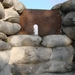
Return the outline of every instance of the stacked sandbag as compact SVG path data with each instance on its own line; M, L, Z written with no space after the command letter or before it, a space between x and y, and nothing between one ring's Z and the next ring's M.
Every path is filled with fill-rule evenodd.
M11 69L9 64L7 63L9 63L10 55L10 50L5 50L7 51L0 51L0 75L10 75L11 73Z
M63 15L62 22L62 32L66 34L67 36L73 40L75 40L75 35L74 37L75 29L75 0L69 0L63 3L59 4L58 4L52 7L52 10L57 9L58 9L58 7L61 14L61 18Z
M20 15L23 11L24 10L26 9L24 5L25 4L23 4L17 0L16 1L14 0L0 0L0 75L11 75L12 73L11 74L11 69L9 63L10 58L11 54L11 50L13 46L12 45L12 44L7 41L8 36L14 35L18 33L21 28L21 27L18 23L20 19Z
M38 35L31 35L17 34L21 28L21 27L18 23L20 19L20 14L22 14L25 9L26 9L24 5L20 2L17 0L0 0L1 4L0 23L0 75L64 75L68 74L71 75L75 74L75 73L71 72L73 71L75 67L74 68L73 57L74 56L73 54L74 50L72 46L72 38L74 38L74 35L71 34L72 36L70 37L69 38L67 34L55 35L49 35L42 37L41 37ZM68 13L63 11L65 11L62 7L63 4L64 3L62 3L53 7L52 9L56 9L60 10L60 11L62 18L63 21L61 22L64 22L62 26L61 25L62 29L63 30L69 27L73 26L75 25L71 22L73 25L70 24L70 21L68 25L65 21L66 20L68 19L64 16ZM74 34L74 30L73 32L71 28L70 31ZM73 21L75 20L74 16L71 17L73 17ZM72 12L70 13L74 15L74 13ZM62 10L60 9L62 8ZM64 19L65 17L65 20Z
M52 10L60 8L59 9L60 13L61 13L62 23L61 29L62 33L67 35L71 40L72 38L72 44L75 50L75 1L75 0L69 0L63 3L59 4L58 4L52 7ZM75 56L75 51L74 52L74 58ZM75 61L75 58L74 59Z
M8 43L9 43L14 47L11 50L11 54L10 58L9 63L11 66L11 72L15 75L24 75L22 74L37 75L45 73L43 72L56 73L61 73L59 74L63 73L66 74L66 72L71 72L73 68L72 64L73 66L72 60L73 62L73 48L71 44L72 42L72 40L65 35L49 35L42 38L41 37L37 35L38 36L32 35L12 35L14 36L10 36L7 38Z
M47 48L39 45L41 45L42 38L41 37L37 35L38 36L32 35L11 35L13 36L9 36L7 39L8 43L10 43L13 47L11 50L11 54L10 58L9 63L11 66L11 72L14 74L19 75L23 74L21 75L26 74L31 74L29 75L34 74L35 74L35 70L37 70L41 64L42 63L46 62L46 61L50 60L50 57L52 53L52 49L51 48Z
M22 3L17 0L2 0L0 3L0 19L4 21L7 21L13 23L18 23L20 19L20 14L26 9L23 3ZM2 2L2 3L1 4L1 2ZM19 6L20 6L20 7L19 8Z
M70 0L67 2L62 4L62 11L63 9L64 13L66 13L66 14L62 21L63 26L62 31L69 37L73 40L73 46L75 50L75 36L74 37L75 33L75 13L74 15L75 11L75 0ZM75 51L74 52L74 59L73 59L75 63ZM70 5L65 5L68 4ZM66 11L67 9L67 13Z
M10 43L7 42L7 38L6 34L5 34L1 32L0 33L0 75L10 75L11 71L10 67L8 63L9 63L10 55L10 51L12 47Z
M65 75L66 71L67 73L71 71L72 71L72 66L73 56L73 52L74 50L71 44L72 42L72 40L65 35L49 35L44 37L43 38L42 44L44 47L51 48L52 49L52 53L50 57L50 60L46 63L38 68L35 73L38 75L40 74L47 73L59 73L61 75L63 72Z
M4 8L1 2L0 3L0 19L4 18L5 14Z
M74 50L72 46L72 40L64 34L65 35L50 35L42 37L41 38L38 34L37 36L35 35L20 35L15 33L15 35L10 34L12 35L8 37L7 38L7 42L11 44L12 48L10 54L11 55L9 61L9 62L11 69L11 73L14 75L39 75L43 74L45 75L45 73L55 75L55 74L60 75L64 75L68 74L70 75L75 74L75 73L72 72L74 68L73 61L73 54ZM15 8L13 9L18 12L20 15L24 9L21 9L21 10L18 8L19 2L17 2L17 0L12 1L14 2L14 6L9 8L11 9ZM56 9L60 10L62 6L62 3L57 5L56 6L52 8L54 9L58 8ZM10 17L4 21L9 21L15 23L9 18L13 18L10 16L8 16ZM62 10L61 12L62 18L63 19L66 13L65 14ZM21 6L25 8L23 5ZM22 4L21 2L20 6Z

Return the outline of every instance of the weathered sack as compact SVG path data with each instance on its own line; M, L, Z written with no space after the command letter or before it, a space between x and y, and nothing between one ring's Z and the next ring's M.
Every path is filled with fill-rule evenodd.
M4 21L8 21L14 23L18 23L20 19L20 17L18 13L13 9L13 7L10 8L6 9L5 10L5 17L3 19Z
M24 9L26 9L25 5L17 0L13 0L14 4L14 8L18 13L22 13Z
M6 42L7 38L7 37L4 33L0 32L0 38L1 40L5 40Z
M14 2L13 4L13 0L3 0L3 6L6 8L11 8L9 7L13 6Z
M0 32L2 32L8 35L16 34L21 28L21 26L17 23L3 22L5 21L0 20Z
M40 44L42 40L43 39L39 36L31 35L16 35L8 37L8 42L12 44L12 46L20 47L21 46L36 46ZM17 40L16 41L16 39L17 39Z
M0 50L7 50L11 49L11 44L0 40Z
M42 45L48 47L53 47L66 46L71 44L72 42L70 38L69 38L65 35L50 35L46 36L43 38Z
M0 19L4 18L5 14L4 8L1 2L0 3Z

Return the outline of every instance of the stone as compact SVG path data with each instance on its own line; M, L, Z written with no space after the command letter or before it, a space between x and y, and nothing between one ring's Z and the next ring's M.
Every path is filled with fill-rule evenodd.
M14 8L17 12L21 14L26 8L25 5L17 0L13 0L14 4Z
M9 8L14 5L13 0L3 0L3 4L4 8Z
M50 60L63 61L67 62L68 63L72 63L73 59L73 54L74 50L72 46L66 46L62 47L59 47L53 48L53 51L50 57Z
M5 16L2 20L14 23L18 23L20 19L20 17L17 11L14 10L12 6L11 8L5 9Z
M62 8L61 9L65 12L75 11L75 0L69 0L67 1L62 4Z
M60 10L62 5L62 3L58 4L57 4L50 9L52 10Z
M71 44L72 42L72 40L65 35L48 35L44 37L42 43L43 46L48 47L53 47L66 46Z
M63 17L62 24L67 27L70 26L75 26L74 16L75 18L75 12L70 12L68 13L67 14L64 18Z
M44 61L45 62L45 61L48 61L50 59L50 56L52 52L52 49L51 48L33 47L32 46L24 46L24 47L14 47L11 49L11 57L10 57L10 61L9 62L10 64L13 64L13 63L18 63L18 64L28 64L29 63L29 64L38 63L38 62L43 62ZM15 57L16 54L16 57ZM43 51L45 51L43 52ZM44 52L46 52L44 53Z
M5 14L4 8L1 2L0 3L0 19L4 18Z
M6 50L11 49L11 44L3 41L1 39L0 41L0 52L2 50Z
M7 41L7 37L4 33L0 32L0 39L3 39L1 40Z
M70 38L74 40L75 40L75 27L63 27L63 32Z
M0 32L2 32L6 34L7 35L12 35L18 33L18 32L21 28L21 26L19 24L15 23L5 22L1 20L0 21Z
M42 40L43 39L39 36L31 35L13 35L15 36L11 36L7 38L9 43L13 44L11 45L14 46L35 46L40 45L40 44Z
M72 71L72 64L69 64L63 61L50 61L45 64L41 66L36 70L35 74L38 75L44 73L63 73Z

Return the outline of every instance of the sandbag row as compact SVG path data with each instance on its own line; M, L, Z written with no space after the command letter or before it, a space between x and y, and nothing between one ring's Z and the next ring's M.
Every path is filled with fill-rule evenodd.
M10 44L11 43L12 46L15 47L28 46L40 46L41 45L42 46L51 48L58 47L71 45L72 41L72 40L65 35L52 35L44 36L42 39L40 36L30 35L20 35L16 34L18 35L13 35L8 37L7 40Z
M58 73L56 72L60 73L64 73L72 71L73 67L72 61L73 59L73 50L72 46L62 47L52 48L54 49L50 48L38 47L34 47L28 46L26 47L13 47L11 51L11 54L9 64L11 64L12 71L14 71L11 73L15 72L15 73L20 71L21 72L23 73L21 74L27 74L27 73L31 74L29 73L36 75L36 74L38 75L45 72ZM18 71L15 70L18 69ZM16 54L16 58L15 56ZM28 65L30 66L27 66ZM16 67L17 66L19 67ZM31 67L33 68L30 68Z
M73 62L72 64L73 58L73 47L71 46L72 40L65 35L49 35L42 38L40 36L30 35L13 35L8 37L2 33L0 34L6 38L2 39L1 39L0 48L2 47L7 51L0 51L0 56L5 63L5 64L2 64L3 65L2 69L3 69L7 70L5 69L8 68L8 73L10 73L12 72L12 74L21 75L21 73L24 74L31 74L29 75L33 74L36 75L37 73L37 75L41 74L45 72L58 73L56 72L61 73L65 72L64 73L72 71L73 67ZM4 46L4 42L2 46L2 41L5 41L7 38L7 41L6 42L10 44L11 48L9 46ZM4 68L5 65L6 63L7 65L7 67L5 67ZM8 47L10 48L6 48L4 47ZM2 71L4 70L2 70L1 73L3 73ZM0 37L0 39L1 38L3 37ZM56 36L56 40L55 38ZM9 75L11 74L7 74ZM10 71L11 69L11 72Z

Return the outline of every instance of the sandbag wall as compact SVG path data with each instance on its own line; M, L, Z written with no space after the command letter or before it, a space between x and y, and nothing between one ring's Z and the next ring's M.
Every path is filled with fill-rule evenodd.
M52 10L58 9L60 12L62 20L62 24L61 28L62 34L66 34L71 40L72 38L72 44L75 49L75 0L69 0L63 3L58 4L52 7ZM75 57L75 54L74 52L74 56ZM75 58L74 57L74 60L75 60Z
M72 43L73 43L73 39L69 37L66 33L64 34L61 28L62 34L58 35L49 35L42 37L41 37L37 35L31 35L17 34L21 28L21 27L18 23L20 18L20 14L26 9L24 5L20 2L17 0L1 0L0 5L0 75L75 75L74 70L74 65L73 61L74 55L74 49ZM63 24L61 27L64 29L64 27L68 27L70 26L62 26L66 24L64 24L64 16L66 15L62 15ZM54 7L52 8L56 9L58 8Z

